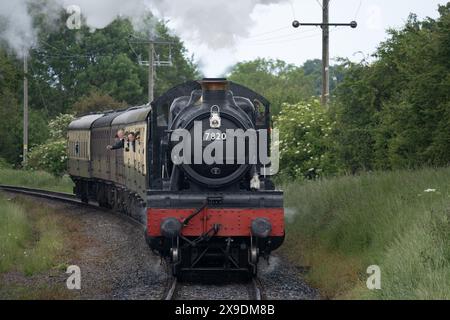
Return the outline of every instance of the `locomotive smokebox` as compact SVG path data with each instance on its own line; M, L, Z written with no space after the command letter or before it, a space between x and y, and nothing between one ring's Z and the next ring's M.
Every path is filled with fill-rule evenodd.
M202 98L204 102L221 100L225 99L226 92L229 88L229 83L226 78L205 78L200 82L202 89Z

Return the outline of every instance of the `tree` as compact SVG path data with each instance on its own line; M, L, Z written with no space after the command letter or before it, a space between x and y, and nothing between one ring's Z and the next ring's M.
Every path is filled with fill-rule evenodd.
M29 74L30 148L44 142L48 136L47 123L59 114L75 111L81 113L110 109L147 103L148 68L138 64L138 55L145 61L148 54L148 46L140 44L130 42L130 35L148 39L150 29L157 37L175 42L171 50L174 66L163 69L157 73L155 92L155 97L174 85L200 76L192 57L188 57L183 44L178 37L174 36L162 21L158 21L149 13L143 24L143 29L148 32L136 32L128 19L117 18L105 28L92 31L84 24L80 30L69 30L65 24L68 15L62 10L56 20L48 21L43 10L45 3L31 2L30 7L37 29L41 31L38 37L38 44L29 51ZM23 75L21 69L22 62L7 54L2 42L0 50L0 109L1 115L0 124L6 134L0 141L0 156L15 164L21 163L22 137L21 103ZM167 56L168 52L164 52L165 48L156 48L158 53Z
M40 34L40 46L31 51L31 62L35 75L36 82L32 88L33 99L32 108L46 108L51 116L67 111L83 96L88 96L94 89L112 97L115 101L122 101L128 105L138 105L147 103L148 71L147 67L139 65L139 58L146 60L148 55L148 46L143 43L137 43L132 40L136 38L149 39L149 32L136 32L128 19L117 18L105 28L92 31L85 25L79 30L70 30L64 25L66 13L62 12L61 19L56 22L55 32ZM147 19L143 20L144 30L153 30L159 39L170 41L174 43L171 50L174 67L168 67L157 73L155 96L159 95L172 86L199 76L196 66L191 58L186 57L186 50L178 37L171 35L169 30L162 21L158 21L149 13ZM163 56L167 56L166 48L156 47L157 53Z
M230 71L228 78L233 81L246 86L266 97L272 103L272 112L277 115L283 103L294 103L311 98L314 94L313 83L306 78L303 69L279 60L255 59L257 60L238 63Z
M450 161L449 143L450 129L449 103L450 99L450 58L450 3L439 7L440 17L436 20L428 18L420 22L415 15L411 15L403 28L399 30L388 30L390 37L380 45L374 56L378 59L371 64L348 64L349 71L344 81L337 89L334 111L337 123L336 137L339 147L340 156L346 168L353 172L363 169L415 168L425 165L447 166Z
M126 103L117 101L110 96L101 92L97 90L92 90L88 95L81 98L72 106L72 111L79 115L102 111L119 109L125 107Z
M0 156L10 163L17 164L21 163L23 127L23 111L17 97L21 95L23 74L18 67L18 61L4 51L0 47L0 126L2 129L2 136L0 140ZM30 110L29 117L29 147L33 146L43 142L48 136L46 125L45 115L34 110Z

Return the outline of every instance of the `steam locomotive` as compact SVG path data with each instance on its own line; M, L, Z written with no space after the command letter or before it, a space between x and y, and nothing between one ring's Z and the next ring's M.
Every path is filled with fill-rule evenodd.
M268 163L260 153L265 148L270 153L270 104L264 97L245 87L224 79L204 79L200 81L190 81L174 87L147 105L83 116L73 121L68 127L68 171L75 185L74 192L83 202L97 201L100 205L131 216L145 225L145 238L152 251L169 260L175 277L190 271L226 270L231 271L241 271L255 275L257 271L258 260L262 257L266 258L283 243L285 234L284 225L283 193L276 190L266 171ZM123 149L109 150L105 147L114 143L118 130L134 134L134 141L124 140Z

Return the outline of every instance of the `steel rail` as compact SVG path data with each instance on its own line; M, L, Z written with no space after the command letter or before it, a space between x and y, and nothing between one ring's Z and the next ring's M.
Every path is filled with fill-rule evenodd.
M127 215L119 213L107 208L102 207L94 202L85 203L83 202L73 194L52 191L18 186L4 185L0 185L0 191L2 191L20 194L52 200L60 201L80 206L90 207L95 209L115 213L122 217L127 218L132 222L144 226L141 222ZM259 278L253 277L250 282L250 289L249 300L265 300L264 289ZM174 298L178 284L177 277L169 276L165 291L163 294L162 300L171 300Z
M73 194L32 188L19 186L3 185L0 184L0 191L2 191L20 194L52 200L60 201L75 205L82 206L99 210L111 212L129 220L134 223L144 228L146 228L144 224L131 216L119 213L108 208L102 207L97 203L92 201L88 203L83 202Z

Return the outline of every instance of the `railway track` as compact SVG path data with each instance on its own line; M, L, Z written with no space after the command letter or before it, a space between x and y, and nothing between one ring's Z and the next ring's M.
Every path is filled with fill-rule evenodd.
M96 202L91 202L87 203L83 202L73 194L52 191L25 187L5 185L0 185L0 191L3 191L13 193L22 194L35 197L43 198L51 200L61 201L70 204L87 207L110 212L117 214L144 228L145 226L144 224L130 216L116 212L110 209L102 207Z
M278 296L278 291L284 297L289 295L294 292L292 296L300 298L309 297L315 298L316 294L304 284L298 283L289 277L290 271L276 273L275 279L267 284L268 276L263 274L264 279L254 278L249 281L234 283L223 283L217 286L203 283L192 282L190 283L180 282L171 275L170 268L166 272L166 280L159 298L163 300L188 299L238 299L259 300L272 299L273 296ZM25 187L21 187L6 185L0 185L0 191L25 195L40 198L64 202L73 205L113 213L121 218L125 218L139 227L143 226L142 223L136 220L131 217L100 206L96 202L83 203L73 194L43 190ZM270 286L270 292L266 292L264 286ZM229 292L224 294L216 292L219 290ZM281 284L282 288L275 288ZM282 281L283 277L289 278ZM293 288L289 287L293 284Z
M265 300L266 298L263 285L259 278L255 277L251 278L249 281L245 281L238 283L221 283L220 285L216 286L203 283L189 282L187 283L181 282L171 274L171 270L166 261L162 261L164 262L167 279L165 288L160 300L174 300L183 299L183 290L193 293L188 295L190 300L202 300L213 297L219 299L223 299L223 297L218 297L216 293L219 291L237 291L242 295L238 298L244 300Z
M247 291L247 299L259 301L260 300L265 300L264 290L262 284L258 278L252 278L248 283L244 283L239 286L242 291ZM166 289L162 297L162 300L176 300L180 290L182 290L181 285L175 277L172 277L167 283ZM197 301L197 299L202 301L203 297L197 297L193 296L189 298ZM216 291L218 289L215 287L207 289L212 291ZM187 286L192 286L196 287L200 285L196 284L190 284ZM228 285L226 283L220 287L223 289ZM237 286L234 283L233 286Z
M94 202L85 203L72 194L25 187L5 185L0 185L0 190L2 191L36 197L59 201L74 205L81 206L112 212L114 211L100 206ZM263 294L263 288L261 282L258 278L252 278L249 282L241 285L242 291L247 290L249 300L260 300L264 299ZM173 300L177 295L178 290L180 290L180 286L177 278L173 277L171 274L170 268L165 268L168 275L168 280L164 291L162 297L163 300ZM129 219L136 224L143 226L143 224L129 216L116 213L121 216ZM198 284L194 284L195 287ZM167 263L165 263L166 267Z
M44 198L56 200L77 204L95 206L94 204L90 204L82 203L75 195L67 193L57 192L31 188L25 187L14 186L6 185L0 185L0 190L15 193L25 194L28 195Z

